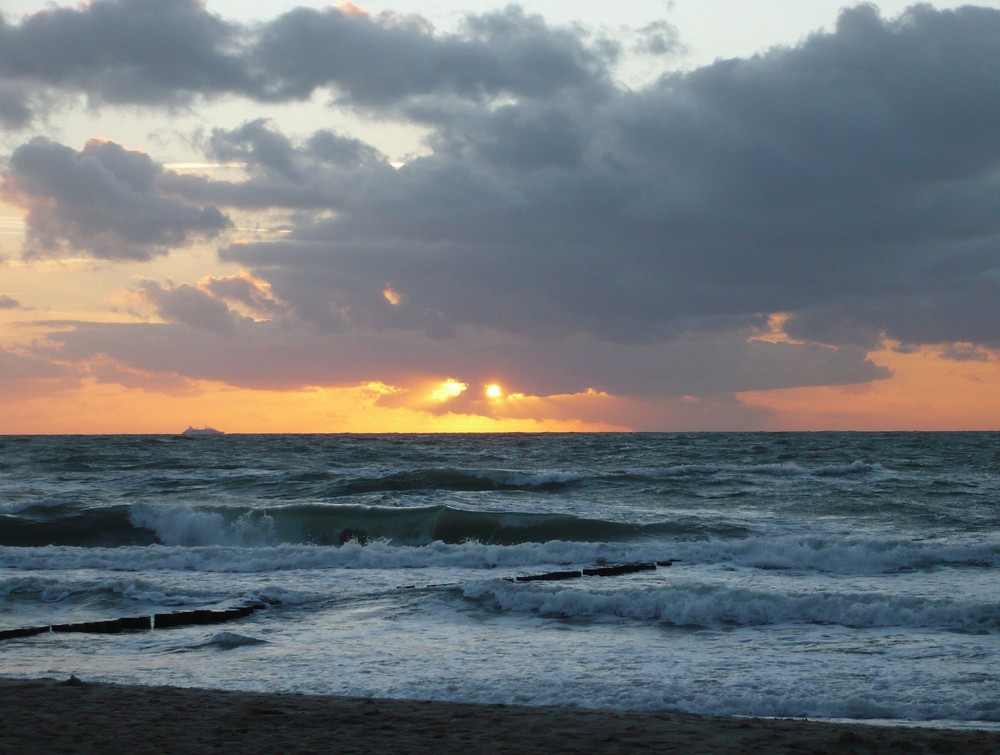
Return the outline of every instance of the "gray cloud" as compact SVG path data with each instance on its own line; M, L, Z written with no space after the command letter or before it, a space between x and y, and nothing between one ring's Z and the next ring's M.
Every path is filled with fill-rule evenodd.
M340 135L328 130L315 131L304 145L298 146L290 139L276 130L266 119L257 119L232 130L213 129L208 141L208 152L218 160L243 162L254 172L281 176L290 180L302 180L307 174L305 167L319 164L341 168L353 168L383 166L386 158L374 148L358 139ZM307 165L295 165L297 161Z
M179 198L196 205L208 205L246 209L291 208L309 210L323 210L335 205L335 198L324 192L321 187L305 184L294 184L282 179L269 179L261 177L248 181L228 181L213 179L209 176L165 170L157 182L157 188L166 195Z
M260 169L267 173L274 173L282 177L293 181L299 179L301 174L293 164L293 149L291 140L282 134L270 128L265 120L260 119L246 123L241 127L232 131L214 129L209 140L209 152L222 161L240 161L245 163L252 169Z
M45 355L32 354L0 347L0 390L6 401L21 400L40 395L50 395L55 391L72 389L79 385L79 371L73 367L52 361Z
M661 56L674 55L685 50L685 46L681 43L679 30L672 24L665 21L655 21L638 30L638 38L634 46L636 51L644 54Z
M501 11L467 18L464 29L459 34L437 35L423 19L385 14L376 17L332 7L320 11L303 8L292 10L264 26L250 54L266 83L266 97L280 100L309 97L317 88L332 87L344 101L375 107L396 106L401 99L444 94L480 101L504 94L522 97L547 97L563 89L590 88L606 82L607 68L615 50L604 43L590 48L575 31L549 28L540 17L528 15L515 5Z
M319 89L334 92L339 101L366 107L397 107L404 100L434 95L484 101L497 96L546 97L563 88L608 87L608 67L616 55L615 46L606 40L586 41L576 31L553 28L515 6L493 13L468 17L460 33L437 34L424 19L386 13L372 17L352 7L296 8L262 25L233 24L207 11L199 0L97 0L79 7L57 7L25 16L17 25L0 16L0 78L21 89L0 91L0 115L10 126L25 126L32 117L31 103L17 92L43 87L86 96L91 106L130 104L178 108L201 98L238 95L272 103L306 99Z
M138 298L153 309L157 316L169 322L183 325L198 330L214 331L230 335L235 334L238 326L249 326L254 319L234 312L227 302L235 303L251 313L272 317L281 315L284 310L282 304L277 300L258 282L243 276L237 275L218 278L208 277L196 286L186 284L162 284L152 280L143 280L138 283L136 291Z
M666 344L618 344L581 338L568 341L524 341L490 331L464 331L446 339L421 340L399 330L343 329L338 331L307 329L282 318L259 323L235 316L209 294L184 285L171 288L144 283L143 289L169 323L147 325L83 323L49 336L63 359L89 360L100 355L148 372L176 372L192 378L214 380L249 388L292 389L315 385L356 384L375 379L404 386L428 376L453 376L475 387L499 380L508 390L534 395L574 393L592 388L617 394L651 398L688 395L707 396L741 391L868 381L887 377L887 371L868 362L861 350L747 340L750 333L738 332L676 339ZM479 392L473 389L466 397L447 406L449 410L460 409Z
M15 130L25 127L30 123L33 117L33 111L28 94L20 87L6 83L0 82L0 125L6 129Z
M20 308L21 304L19 301L8 295L0 294L0 309L11 309Z
M969 344L950 344L942 350L942 357L956 361L970 361L985 362L989 361L989 354L983 350Z
M1000 125L1000 12L971 8L942 12L918 5L896 20L883 20L872 7L844 11L835 32L814 35L798 46L665 77L653 86L596 100L567 93L543 100L525 99L492 109L456 111L430 137L435 151L392 174L371 174L360 190L344 196L336 217L301 225L286 241L228 248L223 257L252 266L301 315L325 326L416 327L437 338L464 326L489 328L528 338L586 335L615 342L662 342L682 334L759 326L767 312L790 312L789 330L797 336L831 344L873 345L886 336L917 343L970 342L999 345L1000 299L1000 142L993 137ZM380 293L387 282L402 296L398 307L387 307Z
M243 276L238 275L219 278L210 278L202 283L203 290L220 299L235 302L242 305L253 312L264 315L274 315L283 312L283 306L258 282Z
M57 365L45 359L41 359L34 355L7 349L0 348L0 375L9 380L21 380L37 378L53 378L64 377L70 372L66 367Z
M42 85L85 94L93 104L116 103L177 106L200 94L246 91L253 88L239 53L239 38L245 31L207 12L199 0L100 0L77 7L52 8L26 16L17 26L0 16L0 77L36 86Z
M86 374L100 383L113 383L127 388L172 395L190 395L198 393L198 388L183 376L168 372L148 373L127 367L106 358L96 358L86 364Z
M2 193L5 199L27 210L26 256L49 256L68 249L100 258L144 260L200 238L211 238L230 226L230 221L214 207L201 207L161 196L155 184L163 169L143 153L127 150L112 142L90 140L80 152L42 137L36 137L15 151L10 161L10 170L3 176Z
M278 131L264 119L257 119L232 130L214 129L207 141L207 153L218 161L244 165L248 180L230 181L214 180L207 176L181 173L165 170L157 179L158 189L191 202L249 209L284 208L304 210L332 210L342 207L345 196L367 185L375 175L392 173L393 169L378 150L358 139L323 130L315 132L303 143L298 144Z
M143 257L221 230L225 219L213 206L293 209L291 232L281 241L232 244L219 252L223 261L242 264L270 293L247 280L176 286L147 283L141 290L167 324L84 325L52 336L70 359L102 354L135 368L271 388L450 375L471 383L502 379L512 389L543 396L594 388L637 397L712 396L716 407L732 392L871 381L888 375L864 356L888 337L908 348L937 343L947 358L971 359L1000 344L1000 14L976 7L944 12L917 5L897 19L883 19L871 5L844 11L835 30L747 59L722 61L632 90L613 85L608 74L616 52L571 30L554 29L516 9L471 18L458 34L438 35L416 19L297 9L259 27L233 54L244 55L249 77L201 86L201 93L228 91L271 100L307 97L319 88L385 117L411 117L429 128L428 153L395 170L368 144L323 129L303 138L283 134L263 119L211 133L204 145L212 158L246 165L246 181L230 182L172 172L114 146L76 153L42 140L36 150L72 170L92 158L100 195L115 198L84 222L75 220L83 198L16 153L11 172L36 242L72 243L99 254L78 228L98 228L123 246L104 256ZM803 343L760 342L770 314L785 313L787 333ZM101 187L126 187L156 213L119 215L125 193ZM260 324L235 313L242 305L275 318Z
M225 332L231 331L235 325L236 318L223 301L196 287L186 284L173 287L164 286L153 281L142 281L139 290L142 297L154 306L160 316L169 321L177 322L198 329Z

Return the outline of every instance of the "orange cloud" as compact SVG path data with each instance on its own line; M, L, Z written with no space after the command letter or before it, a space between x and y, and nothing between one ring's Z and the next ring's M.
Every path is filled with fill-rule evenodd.
M385 300L394 306L398 306L401 303L402 299L400 295L391 285L387 285L383 290L382 294Z
M363 19L370 19L370 13L366 10L352 2L340 2L333 5L334 7L344 15L354 18Z

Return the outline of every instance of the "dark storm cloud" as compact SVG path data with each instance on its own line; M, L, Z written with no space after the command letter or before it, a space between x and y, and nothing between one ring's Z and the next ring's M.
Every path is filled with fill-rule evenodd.
M269 127L265 120L260 119L246 123L238 129L230 131L214 129L208 142L209 152L222 161L238 161L246 163L249 168L277 174L291 180L299 179L300 174L293 165L293 146L291 140L282 134Z
M25 126L31 117L31 104L20 94L26 86L84 95L93 107L110 104L156 105L171 108L187 105L197 99L236 95L269 102L307 99L317 90L330 90L342 102L368 107L398 107L403 100L434 95L483 101L496 96L546 97L563 88L606 87L608 66L616 56L615 46L606 40L587 41L573 31L557 29L513 6L501 11L467 18L464 28L453 35L436 33L424 19L387 14L370 16L351 5L315 10L300 7L260 25L229 24L196 0L98 0L78 7L59 7L33 13L14 24L0 15L0 81L21 88L0 90L0 117L12 126Z
M3 177L2 192L3 198L26 209L27 235L25 250L26 256L51 256L67 249L105 259L146 259L201 238L211 238L230 225L229 220L214 207L201 207L162 196L155 185L163 169L143 153L127 150L112 142L90 140L80 152L42 137L37 137L16 150L10 160L10 169Z
M164 194L180 198L197 205L217 205L225 207L249 209L292 208L311 210L328 209L335 204L335 199L318 187L300 184L293 184L280 179L272 180L260 177L249 181L235 181L215 180L208 176L165 170L157 182L157 186Z
M726 60L685 74L671 74L650 87L597 100L568 91L543 100L524 99L490 109L456 111L430 135L433 154L413 161L396 173L372 175L363 191L345 196L336 216L300 227L287 241L228 248L223 256L249 265L303 316L328 326L415 327L440 338L466 325L530 337L564 337L582 333L610 341L657 343L687 332L713 332L761 326L766 313L790 312L789 331L799 337L832 344L876 345L885 336L916 343L970 342L1000 345L1000 139L1000 13L974 7L944 12L918 5L896 20L883 20L872 7L844 11L835 31L746 60ZM389 308L380 293L388 282L400 295L400 305Z
M242 208L285 208L307 210L332 210L343 206L345 196L360 187L367 188L378 175L394 172L384 155L363 141L326 130L317 131L302 143L296 144L262 118L230 130L214 129L206 143L207 152L214 159L224 163L243 165L246 175L242 181L214 180L207 176L164 171L156 183L161 190L190 202Z
M221 230L226 220L213 206L293 209L291 232L280 242L232 244L219 252L223 261L241 263L264 285L281 316L262 324L233 313L254 296L240 284L146 285L144 293L166 325L85 325L53 336L69 359L104 354L123 364L250 386L286 387L448 374L470 383L505 379L513 389L543 395L594 388L635 396L721 395L745 390L860 382L887 376L864 356L888 337L908 348L937 343L949 358L976 359L982 348L1000 345L1000 12L968 7L946 12L918 5L896 19L883 19L871 5L844 10L835 30L746 59L724 60L635 89L613 85L609 72L618 51L575 30L555 29L515 8L469 19L457 34L436 34L418 19L367 15L351 9L294 10L235 39L227 26L204 48L240 57L245 74L174 86L173 97L226 92L279 101L326 91L377 116L413 118L428 129L428 153L395 170L365 142L322 130L305 137L287 136L263 119L211 133L204 146L214 160L245 165L246 181L230 182L166 171L134 152L94 147L95 197L110 197L94 211L74 185L55 185L54 173L14 158L10 180L27 208L33 242L71 243L99 255L78 229L94 229L124 246L103 256L141 257ZM37 152L64 160L71 178L85 156L42 140ZM749 340L769 332L770 315L779 314L794 344ZM649 52L668 52L667 28L648 29ZM55 83L109 98L99 86L51 77ZM73 13L122 10L128 3L96 3ZM127 198L156 213L121 213ZM195 18L210 17L197 5L176 3Z
M808 385L862 382L886 377L886 371L864 360L863 351L747 340L748 332L681 338L659 346L617 344L586 339L557 342L523 342L498 337L496 333L466 332L449 339L419 340L400 330L310 330L279 320L257 323L233 315L207 294L185 285L172 288L150 286L150 298L157 301L167 324L126 324L76 323L75 328L50 335L63 359L91 359L97 354L148 372L177 372L195 379L216 380L243 387L267 389L295 389L313 385L354 384L376 379L403 386L413 377L457 375L474 387L470 396L486 383L500 380L508 390L540 395L581 392L594 387L621 395L645 397L724 394L737 390L760 390Z
M6 129L15 130L25 127L31 122L33 114L28 95L22 88L0 82L0 125Z
M232 130L213 129L208 141L208 152L220 161L237 161L245 163L251 170L280 175L290 179L300 179L307 173L296 162L306 160L311 167L318 163L344 168L353 168L385 164L385 157L374 148L358 139L344 136L325 130L315 132L302 147L298 147L287 137L279 132L265 119L257 119Z
M161 190L191 202L242 208L285 208L305 210L330 210L340 208L344 203L344 197L359 188L367 188L375 177L394 172L384 155L363 141L326 130L317 131L302 143L296 144L262 118L230 130L214 129L206 143L207 152L213 158L224 163L244 165L246 179L237 181L214 180L207 176L164 171L157 184Z
M548 27L540 17L528 15L515 5L490 14L467 17L465 26L459 34L437 35L423 19L390 15L374 17L342 6L316 10L297 8L264 25L250 54L267 84L266 96L275 99L306 98L319 88L333 87L344 100L368 106L394 107L401 99L433 94L449 94L473 100L485 100L500 94L527 97L544 97L566 88L592 87L605 79L607 66L616 51L606 43L590 47L575 32Z
M239 56L239 37L243 30L207 12L198 0L100 0L77 7L52 8L28 15L16 26L0 16L0 76L6 79L86 94L94 104L109 103L176 105L189 101L193 95L246 91L252 88L244 63Z

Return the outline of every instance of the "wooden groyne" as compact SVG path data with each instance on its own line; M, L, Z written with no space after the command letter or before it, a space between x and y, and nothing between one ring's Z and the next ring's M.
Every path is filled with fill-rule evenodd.
M516 582L557 581L586 577L604 577L617 576L645 571L655 570L659 567L667 567L673 564L673 559L653 562L636 562L572 570L553 571L529 575L521 575L511 578L506 578L507 581Z
M77 622L4 630L0 630L0 640L27 637L45 633L89 633L112 634L124 631L160 630L184 626L220 624L249 616L256 611L265 608L267 604L260 602L251 602L228 608L183 610L97 621Z
M106 620L68 623L0 630L0 641L37 635L45 633L88 633L111 634L126 631L139 631L160 630L186 626L219 624L247 617L256 611L268 607L264 602L250 602L229 608L181 610ZM655 570L659 567L672 566L673 559L651 562L637 562L598 566L579 569L554 571L513 577L504 577L506 581L520 583L547 581L557 581L588 577L610 577Z

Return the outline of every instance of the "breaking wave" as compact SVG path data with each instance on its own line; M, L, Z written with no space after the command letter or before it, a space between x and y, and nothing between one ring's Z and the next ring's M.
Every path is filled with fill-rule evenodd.
M204 507L175 504L139 504L81 510L42 519L0 516L0 545L27 547L49 545L104 547L156 544L190 546L228 545L249 547L290 543L337 546L353 540L364 543L383 539L395 545L418 546L434 542L457 543L468 541L505 545L554 540L579 541L616 541L666 535L693 536L744 534L741 528L693 522L627 523L552 513L470 511L446 505L411 507L385 507L360 505L300 504L254 508L226 506Z
M468 586L463 593L466 597L489 605L497 610L571 619L626 619L685 627L714 628L731 628L800 623L839 625L851 628L884 628L888 627L929 628L966 632L1000 632L1000 605L995 602L966 602L918 597L854 592L810 592L783 594L744 588L699 584L685 584L670 580L660 585L620 586L583 589L577 584L532 583L526 590L524 585L492 580Z

